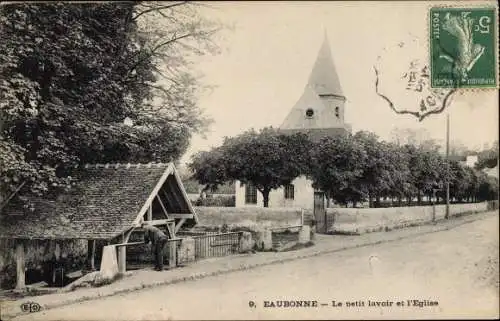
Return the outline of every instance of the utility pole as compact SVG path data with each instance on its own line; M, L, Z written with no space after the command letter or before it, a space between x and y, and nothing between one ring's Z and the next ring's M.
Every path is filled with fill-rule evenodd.
M447 167L446 174L447 178L446 181L446 204L445 219L449 219L450 207L450 182L449 184L450 176L449 154L449 138L450 134L449 121L449 114L447 114L446 123L446 169Z

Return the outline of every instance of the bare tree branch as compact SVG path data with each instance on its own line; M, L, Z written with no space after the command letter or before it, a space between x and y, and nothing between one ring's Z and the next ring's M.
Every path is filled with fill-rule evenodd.
M172 43L191 36L192 36L196 35L192 33L188 33L178 37L174 35L174 37L157 45L152 49L151 49L150 53L141 59L138 60L130 69L128 73L129 74L138 67L141 63L150 58L155 54L158 49Z
M188 1L184 1L164 6L160 6L150 7L150 8L143 11L142 11L133 17L132 20L137 20L137 18L144 14L155 11L160 12L161 12L161 10L172 8L177 6L184 5L188 3Z
M145 83L140 83L140 85L142 85L158 90L163 92L164 94L168 95L172 94L168 91L172 86L168 89L163 88L163 87L151 84Z
M23 181L15 190L14 192L10 194L4 202L0 204L0 212L8 203L21 189L26 183L26 181Z

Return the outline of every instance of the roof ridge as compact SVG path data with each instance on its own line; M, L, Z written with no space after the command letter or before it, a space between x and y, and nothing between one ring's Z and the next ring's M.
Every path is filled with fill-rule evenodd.
M100 163L86 163L83 167L83 168L88 169L111 168L117 169L122 168L122 169L137 168L143 167L147 168L156 167L162 167L167 166L173 162L150 162L148 163L104 163L106 164ZM77 168L80 166L76 165L73 167Z

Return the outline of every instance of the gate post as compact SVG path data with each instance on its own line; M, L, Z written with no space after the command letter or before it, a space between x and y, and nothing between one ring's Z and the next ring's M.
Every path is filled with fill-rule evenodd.
M16 240L16 246L15 250L16 256L16 289L21 290L25 288L26 287L25 276L25 255L24 240Z
M170 239L168 243L169 243L169 261L168 259L170 269L175 268L177 265L177 238L175 239Z
M321 233L326 233L327 229L327 217L325 207L325 193L321 191L316 190L314 193L314 209L313 211L314 217L316 221L316 232Z

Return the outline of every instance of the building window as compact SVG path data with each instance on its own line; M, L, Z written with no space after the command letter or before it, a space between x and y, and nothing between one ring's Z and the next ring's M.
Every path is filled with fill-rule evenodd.
M245 204L257 204L257 191L256 187L252 184L251 183L247 183L246 185L245 183Z
M335 114L338 119L339 117L339 107L335 107Z
M311 108L310 108L306 110L306 117L308 118L312 118L314 114L314 110Z
M294 185L292 184L287 184L289 185L285 185L284 192L285 199L289 199L293 200L294 198Z

